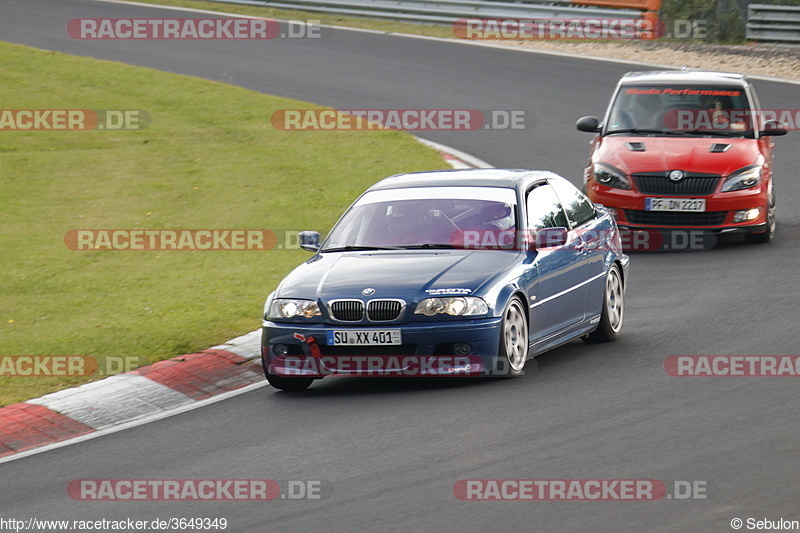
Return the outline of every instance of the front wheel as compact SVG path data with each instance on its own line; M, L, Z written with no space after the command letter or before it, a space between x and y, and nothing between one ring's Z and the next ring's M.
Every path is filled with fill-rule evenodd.
M624 311L624 288L619 267L616 263L613 263L607 274L601 318L597 328L582 339L587 342L595 343L612 341L617 337L622 327Z
M315 378L297 377L291 377L279 376L268 373L265 369L266 378L271 386L278 389L288 391L301 391L306 389L311 385Z
M262 364L264 373L267 380L271 386L277 389L288 391L301 391L307 389L313 382L315 378L301 377L295 377L279 376L269 372L269 359L265 353L262 357Z
M504 313L501 327L500 352L498 359L498 370L505 376L512 377L521 375L528 356L528 330L527 315L524 305L518 297L513 297ZM501 367L500 365L507 367L507 369Z

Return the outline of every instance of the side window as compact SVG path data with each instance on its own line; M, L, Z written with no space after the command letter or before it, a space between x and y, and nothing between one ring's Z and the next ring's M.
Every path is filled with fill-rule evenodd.
M562 203L573 228L581 225L595 218L597 214L594 204L582 193L572 185L559 180L553 180L549 182L555 190Z
M557 196L550 185L543 184L536 187L529 192L526 201L527 207L528 225L529 229L534 230L555 227L568 227L568 223L560 202Z

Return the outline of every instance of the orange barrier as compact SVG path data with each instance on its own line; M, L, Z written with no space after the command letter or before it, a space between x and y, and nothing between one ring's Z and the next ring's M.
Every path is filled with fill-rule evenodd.
M664 23L659 19L657 11L647 11L642 14L642 19L646 20L650 22L651 33L647 36L643 37L643 40L657 40L664 36L665 32ZM660 0L643 0L646 2L651 2L660 4Z

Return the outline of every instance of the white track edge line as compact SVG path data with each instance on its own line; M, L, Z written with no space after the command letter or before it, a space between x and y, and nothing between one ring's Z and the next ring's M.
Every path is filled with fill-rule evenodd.
M479 158L468 153L446 145L418 137L414 137L422 144L439 151L446 153L471 165L477 168L495 168L493 165Z
M265 381L251 384L235 390L219 394L206 399L197 401L162 412L143 416L120 424L98 430L84 435L26 450L4 457L0 458L0 464L6 463L41 453L75 444L143 425L160 420L215 403L265 387L269 384Z

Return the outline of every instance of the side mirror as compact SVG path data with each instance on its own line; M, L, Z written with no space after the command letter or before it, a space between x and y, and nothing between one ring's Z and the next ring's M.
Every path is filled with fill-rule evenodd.
M317 252L320 248L320 236L319 232L313 231L301 231L298 236L299 242L301 248L307 251L313 252Z
M576 128L580 131L595 133L600 131L599 121L596 117L592 116L585 116L576 121Z
M565 245L568 239L568 229L565 227L555 227L553 228L546 228L537 232L535 242L535 249L543 249L559 247Z
M771 120L764 123L764 128L761 132L762 135L767 136L777 136L786 135L788 131L788 126L784 123L780 123L776 121Z

